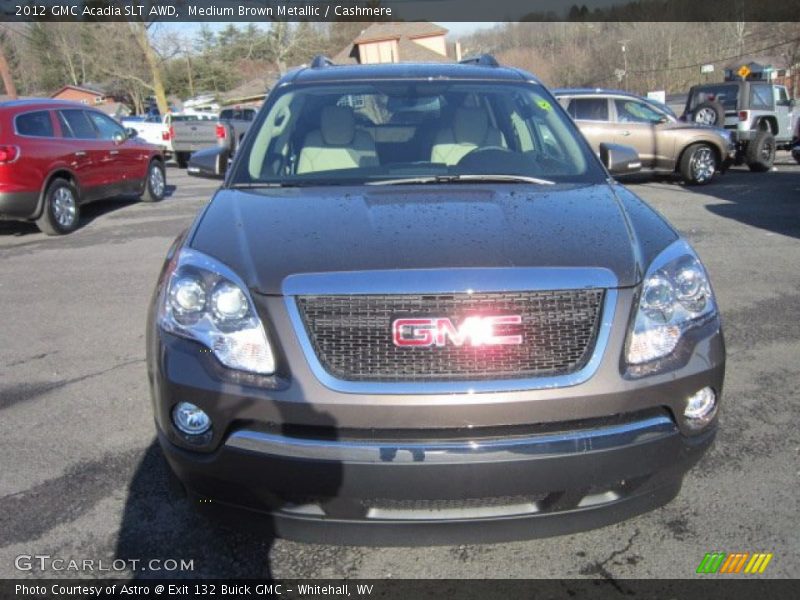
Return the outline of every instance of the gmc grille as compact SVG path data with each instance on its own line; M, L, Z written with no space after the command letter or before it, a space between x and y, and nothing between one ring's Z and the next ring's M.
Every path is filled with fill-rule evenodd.
M297 305L309 338L320 363L335 378L352 381L433 381L525 378L564 375L579 371L591 359L601 318L604 290L581 290L461 294L405 295L298 296ZM497 315L512 314L522 316L521 332L523 341L521 345L486 346L398 347L393 344L391 327L394 319L406 317L448 317L458 323L470 315Z

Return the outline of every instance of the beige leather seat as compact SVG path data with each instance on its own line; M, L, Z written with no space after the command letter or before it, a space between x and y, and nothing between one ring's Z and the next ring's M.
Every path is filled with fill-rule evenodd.
M367 132L356 129L352 108L337 106L325 106L320 114L320 129L312 131L307 135L299 155L297 170L298 174L323 171L373 166L379 165L374 141Z
M453 127L440 130L437 134L431 151L431 163L443 163L449 166L455 165L466 155L477 148L493 146L506 147L501 131L489 124L488 115L484 108L460 107L455 111Z

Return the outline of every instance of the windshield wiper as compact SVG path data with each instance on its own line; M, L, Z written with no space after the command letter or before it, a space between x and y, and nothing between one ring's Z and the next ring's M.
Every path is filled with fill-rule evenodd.
M367 185L405 185L439 183L478 182L526 183L541 185L555 185L554 181L538 178L520 175L500 174L467 174L463 175L445 175L414 177L383 180L368 182Z
M291 182L248 182L244 183L234 183L229 186L233 189L249 189L272 188L297 187L301 187L302 184Z
M247 182L233 183L230 187L234 189L252 189L275 188L286 188L309 187L319 186L346 185L338 182L306 180L308 181L275 181L253 182Z

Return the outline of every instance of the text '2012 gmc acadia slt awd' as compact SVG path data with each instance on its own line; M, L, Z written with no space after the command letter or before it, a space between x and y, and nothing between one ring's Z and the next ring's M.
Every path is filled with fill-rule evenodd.
M690 245L652 209L608 175L636 167L635 151L607 144L600 149L607 171L554 98L533 76L483 57L464 64L335 66L323 59L285 76L268 97L231 167L224 185L169 252L154 295L148 329L148 367L159 440L172 469L195 497L268 513L279 536L349 543L408 544L498 540L558 534L604 525L660 506L678 494L684 474L713 442L726 356L716 302L704 267Z

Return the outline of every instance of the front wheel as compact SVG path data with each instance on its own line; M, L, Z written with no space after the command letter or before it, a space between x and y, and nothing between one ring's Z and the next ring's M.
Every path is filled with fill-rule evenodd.
M140 197L143 202L158 202L164 198L166 189L166 178L163 164L158 160L152 160L149 166L144 191Z
M76 187L68 180L57 178L52 181L46 190L43 210L41 215L36 221L37 227L44 233L51 236L67 234L73 231L78 227L80 214L79 207L79 196Z
M763 172L768 171L773 167L776 150L775 139L771 132L764 130L760 130L752 141L749 142L746 151L746 162L751 171L758 172Z
M680 163L680 173L682 177L687 184L696 185L703 185L711 181L717 169L717 159L714 150L707 144L698 143L690 146L684 151Z

